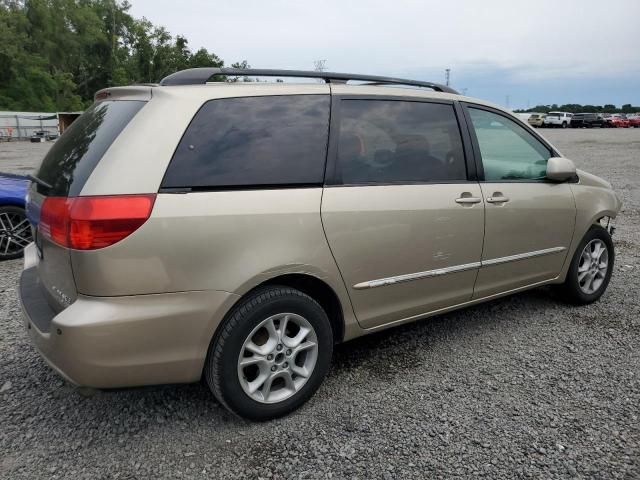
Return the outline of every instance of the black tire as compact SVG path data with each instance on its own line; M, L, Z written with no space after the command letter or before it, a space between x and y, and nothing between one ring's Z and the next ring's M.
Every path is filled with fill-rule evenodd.
M567 122L562 122L561 128L566 129L568 125L567 126Z
M333 335L331 325L326 313L318 303L309 296L295 289L284 286L265 286L247 295L229 312L210 345L204 370L206 382L218 401L236 415L255 421L265 421L282 416L298 408L308 400L318 389L329 369L333 350ZM318 352L316 362L312 372L305 384L292 396L277 403L263 403L255 400L246 393L240 382L238 371L238 362L244 343L259 324L266 319L280 313L293 313L304 317L314 329L318 344Z
M17 229L9 228L10 224L16 227L19 223L27 220L25 209L11 205L7 206L0 206L0 219L3 223L0 223L0 260L18 259L23 256L24 247L32 240L30 225L24 223Z
M585 305L594 302L600 298L605 291L609 283L613 271L615 256L614 246L610 235L606 229L598 225L594 225L588 231L578 246L575 252L570 265L565 282L556 289L563 300L576 305ZM582 253L586 245L594 239L600 239L606 245L608 256L608 268L603 281L597 290L591 294L585 293L580 287L578 279L578 270Z

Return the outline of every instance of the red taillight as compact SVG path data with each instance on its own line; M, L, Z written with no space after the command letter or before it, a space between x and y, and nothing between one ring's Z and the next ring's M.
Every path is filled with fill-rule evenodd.
M82 197L47 197L43 203L39 225L40 232L59 245L69 248L81 250L89 250L107 247L125 238L144 224L151 214L156 195L151 193L143 195L94 196Z

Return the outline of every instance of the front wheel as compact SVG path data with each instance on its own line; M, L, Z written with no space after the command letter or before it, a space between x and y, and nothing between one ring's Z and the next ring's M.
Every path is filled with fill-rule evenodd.
M562 297L571 303L578 304L589 304L599 299L607 288L613 271L615 251L611 237L607 230L600 226L594 225L589 230L575 252L564 283L558 287Z
M217 399L233 413L252 420L263 421L284 415L298 408L312 396L321 384L329 368L333 349L333 336L330 322L324 310L314 299L295 289L283 286L268 286L257 290L246 297L234 308L223 322L211 344L205 366L205 377L209 387Z

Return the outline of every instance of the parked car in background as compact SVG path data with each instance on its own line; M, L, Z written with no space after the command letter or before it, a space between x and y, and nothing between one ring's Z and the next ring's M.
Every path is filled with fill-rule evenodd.
M544 117L543 124L544 127L554 127L567 128L570 124L571 119L573 114L566 112L550 112Z
M543 113L532 113L527 120L527 121L531 126L536 127L542 127L544 122L545 114Z
M25 200L29 184L29 180L26 177L4 173L0 173L0 260L12 259L20 257L23 253L24 248L32 241L32 235L30 226L25 211Z
M47 140L46 136L47 132L45 131L35 131L31 136L30 138L30 142L35 143L45 142Z
M610 116L605 118L606 121L610 127L617 128L629 128L630 124L629 120L627 119L626 115L622 114L611 114Z
M31 143L36 143L54 140L58 137L58 134L44 130L35 131L30 138Z
M633 128L640 128L640 114L632 114L627 116L627 117L629 121L629 126Z
M603 115L594 113L578 113L573 115L570 122L570 126L573 128L583 128L604 127L606 123Z
M48 152L33 179L27 208L37 239L27 249L19 288L26 328L36 346L53 368L78 385L99 388L205 381L221 404L241 416L262 421L286 414L312 397L328 371L335 344L380 330L543 285L554 284L564 299L577 305L594 302L604 293L613 271L612 221L622 206L609 182L578 169L533 129L510 112L484 101L461 96L447 86L423 82L337 73L200 68L174 73L155 86L114 87L96 93L96 103L71 125ZM327 83L207 84L216 75L321 78ZM353 86L348 80L372 82Z

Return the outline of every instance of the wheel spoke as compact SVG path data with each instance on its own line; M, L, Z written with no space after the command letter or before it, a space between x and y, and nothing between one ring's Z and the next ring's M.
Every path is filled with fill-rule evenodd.
M25 218L18 217L19 222L17 224L13 224L13 222L11 222L11 228L15 231L24 224L26 226L28 224L28 220L29 219Z
M586 277L589 275L589 270L585 270L585 271L579 273L578 278L578 280L581 284Z
M270 378L270 374L266 372L261 372L256 379L248 383L248 391L252 394L258 391L261 387L264 388L264 385L269 378ZM270 389L270 384L269 387Z
M285 387L291 391L294 394L297 389L291 373L290 371L283 371L282 374L282 379L283 377L285 383Z
M297 375L303 377L303 378L307 378L309 377L309 373L307 369L308 368L298 366L294 362L291 366L291 371Z
M274 380L276 376L272 374L268 375L263 384L261 390L262 396L265 401L268 401L269 394L271 393L271 388Z
M265 357L257 355L253 355L255 356L247 357L243 358L239 363L240 367L243 368L253 365L259 364L261 367L265 367L267 362Z
M316 346L316 343L311 341L307 341L299 345L293 350L292 355L294 357L299 353L305 350L311 349L312 348Z
M311 329L301 326L298 332L295 337L291 338L287 338L287 346L295 348L299 346L305 339L309 333L310 333Z
M283 341L283 344L286 337L286 332L287 326L290 320L290 315L286 315L280 320L279 331L279 341Z
M26 247L30 242L30 240L24 238L18 235L14 234L14 238L18 239L20 241L16 242L14 239L14 243L18 244L21 247Z
M581 257L583 264L588 266L591 260L591 256L589 252L585 249L582 254Z
M251 352L258 355L264 356L268 354L270 350L267 344L268 342L263 345L260 346L256 344L251 340L250 340L246 343L245 348Z
M275 324L273 319L271 318L265 325L265 327L269 335L269 341L274 340L272 341L279 342L280 336L280 332L276 329Z

